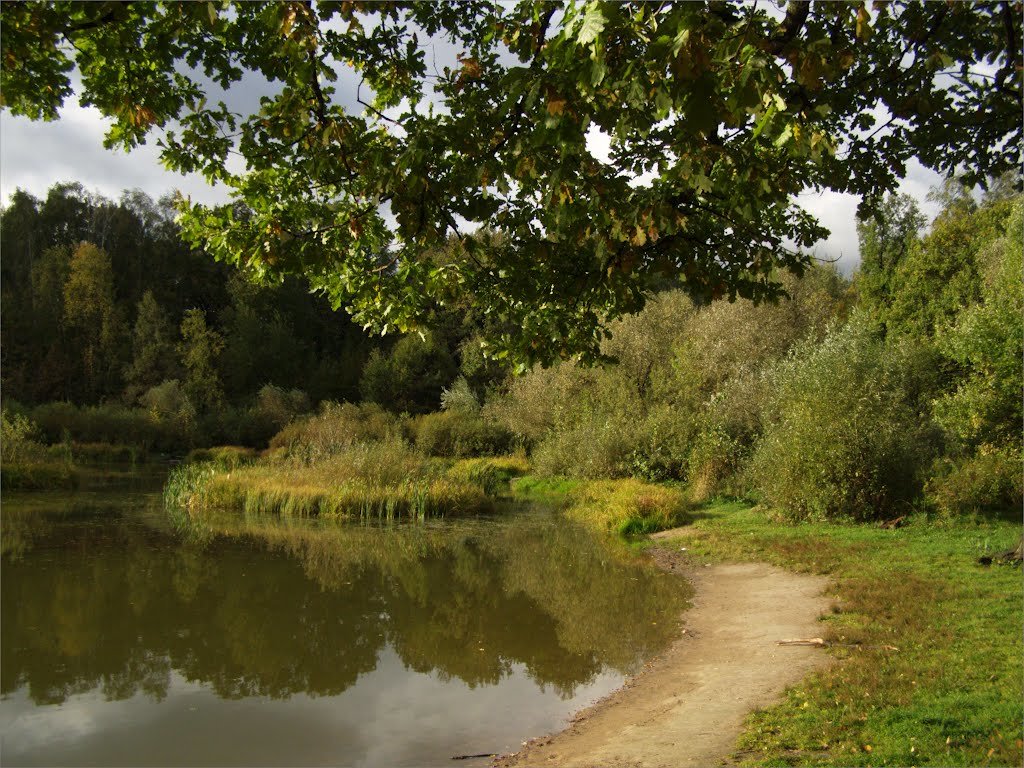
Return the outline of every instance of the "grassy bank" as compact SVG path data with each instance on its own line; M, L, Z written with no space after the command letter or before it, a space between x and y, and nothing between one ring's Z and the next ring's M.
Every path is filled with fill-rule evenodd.
M690 520L688 512L692 507L681 488L651 483L631 478L612 480L585 480L573 478L526 476L514 481L512 486L515 497L525 501L540 501L559 505L566 516L599 532L630 536L654 532L684 524Z
M80 474L70 462L59 459L40 459L23 461L5 462L0 466L0 488L7 490L23 490L72 489L78 486L80 479Z
M740 761L753 765L1020 765L1022 760L1022 668L1021 613L1023 594L1020 568L1004 565L982 566L977 559L1013 548L1020 535L1020 522L967 519L937 521L921 518L895 530L857 524L780 524L763 511L735 503L712 505L695 512L698 518L684 538L663 541L664 546L684 546L697 561L753 560L770 562L789 569L830 575L834 607L822 621L821 634L837 662L786 693L784 702L750 716L741 742Z
M310 464L296 459L268 459L230 466L216 461L186 465L171 473L164 495L168 504L196 516L215 509L284 516L358 518L423 518L472 514L490 510L493 498L506 490L509 478L525 471L524 460L512 458L474 459L453 462L428 458L401 442L359 443Z

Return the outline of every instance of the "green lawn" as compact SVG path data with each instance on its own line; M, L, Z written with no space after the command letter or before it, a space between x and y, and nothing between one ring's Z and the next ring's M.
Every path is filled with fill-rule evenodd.
M821 635L834 644L829 650L837 662L788 691L781 703L749 717L737 757L742 763L762 765L918 765L1022 765L1024 583L1020 567L1002 564L980 566L977 558L1013 548L1021 535L1020 521L977 520L933 521L920 517L893 531L866 524L785 524L772 520L766 512L738 503L717 503L694 511L693 532L684 540L689 553L701 561L754 560L770 562L792 570L830 575L833 611L823 619ZM676 546L672 538L660 544Z

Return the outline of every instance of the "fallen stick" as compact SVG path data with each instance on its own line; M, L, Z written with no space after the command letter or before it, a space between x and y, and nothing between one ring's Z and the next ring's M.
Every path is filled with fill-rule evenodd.
M857 643L835 643L827 641L822 638L809 638L807 639L789 639L776 641L777 645L796 646L831 647L872 648L880 648L891 651L899 651L898 647L890 645L868 645Z
M819 637L819 638L778 640L777 645L793 645L806 646L827 647L829 644L824 639Z
M452 756L450 759L453 760L465 760L478 758L491 757L495 757L497 753L481 753L477 754L472 754Z

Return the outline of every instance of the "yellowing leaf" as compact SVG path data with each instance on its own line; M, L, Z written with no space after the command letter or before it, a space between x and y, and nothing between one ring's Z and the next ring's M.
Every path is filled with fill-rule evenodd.
M547 105L547 110L550 115L555 116L563 114L565 108L566 100L560 97L556 97L548 100Z
M869 23L870 19L870 15L866 7L862 4L858 11L856 19L856 37L861 40L867 40L870 35L871 31Z
M465 78L475 79L481 77L482 73L482 67L477 59L470 57L468 58L460 59L462 65L462 73Z

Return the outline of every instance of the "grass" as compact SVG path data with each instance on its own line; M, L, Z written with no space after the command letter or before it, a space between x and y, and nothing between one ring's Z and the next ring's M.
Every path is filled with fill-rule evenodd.
M26 490L71 489L77 487L80 481L80 474L70 462L62 460L38 459L3 463L0 467L0 486L5 490Z
M245 447L228 445L194 449L189 452L185 458L186 463L210 462L223 469L233 469L254 462L259 456L259 452L254 449Z
M514 497L526 501L539 501L565 503L570 493L585 484L587 481L574 478L528 475L511 481L511 487Z
M649 533L680 525L687 520L686 513L688 506L684 492L678 488L657 485L630 478L615 480L601 480L584 483L569 492L564 513L569 517L591 527L625 536Z
M458 460L447 470L446 475L452 479L466 482L479 487L487 496L499 496L509 492L511 481L524 475L529 471L529 463L524 457L508 456L506 457L483 457Z
M740 503L717 503L696 511L698 520L685 540L690 554L704 561L751 560L770 562L792 570L830 575L833 611L822 620L822 636L834 644L829 650L837 662L788 691L780 704L757 712L747 720L738 759L750 765L932 765L955 766L1022 765L1022 599L1021 569L1007 565L981 566L977 558L1013 548L1021 533L1020 523L985 519L931 520L921 517L894 531L868 525L824 523L781 524L766 512Z
M598 531L626 536L649 533L680 525L689 520L687 511L690 507L682 488L654 484L635 479L601 480L583 480L574 478L526 476L515 480L511 486L516 499L560 504L566 516Z

